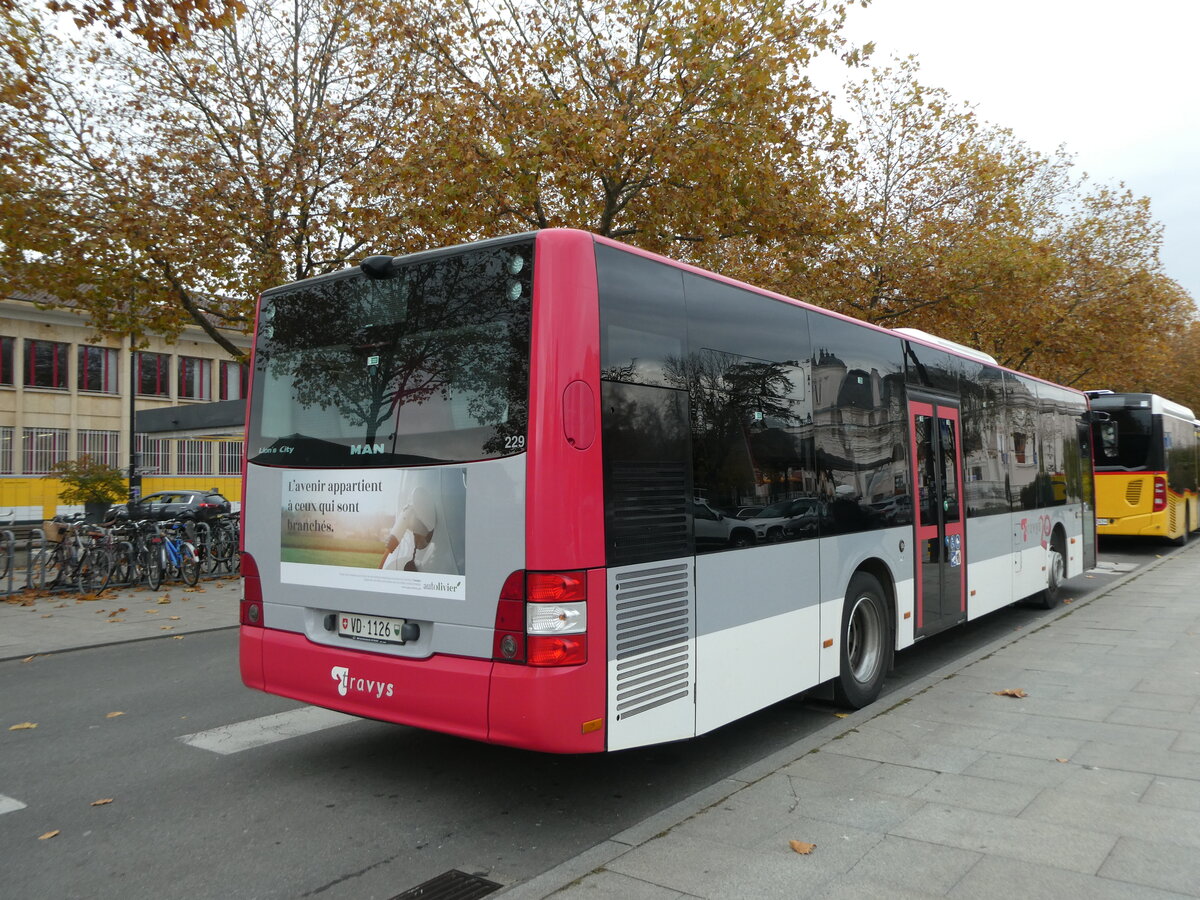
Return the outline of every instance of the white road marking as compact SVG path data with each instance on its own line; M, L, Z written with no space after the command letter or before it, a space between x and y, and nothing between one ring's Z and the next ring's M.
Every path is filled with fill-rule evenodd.
M20 801L2 794L0 794L0 815L26 808L26 804Z
M206 731L181 736L179 740L188 745L220 754L227 755L360 720L356 717L350 716L313 706L307 706L286 712L229 725Z

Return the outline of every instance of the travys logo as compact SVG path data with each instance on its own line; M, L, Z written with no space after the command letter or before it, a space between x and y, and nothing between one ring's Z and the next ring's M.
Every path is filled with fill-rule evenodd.
M377 699L384 697L392 697L394 692L394 684L365 678L352 676L349 667L335 666L331 670L331 678L337 682L337 690L340 696L347 696L350 692L363 693L372 695Z

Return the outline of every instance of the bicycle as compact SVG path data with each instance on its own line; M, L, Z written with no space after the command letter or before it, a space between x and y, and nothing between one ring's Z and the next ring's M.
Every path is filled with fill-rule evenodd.
M189 586L194 586L198 583L200 566L195 547L192 542L186 539L186 527L184 523L176 521L162 526L159 530L162 567L164 578L176 574Z

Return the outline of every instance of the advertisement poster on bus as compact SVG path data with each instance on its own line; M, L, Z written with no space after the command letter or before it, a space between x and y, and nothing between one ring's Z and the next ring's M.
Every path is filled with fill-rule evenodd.
M284 478L281 525L281 580L285 583L457 599L465 599L465 572L466 470L440 467L431 469L317 470L293 473Z

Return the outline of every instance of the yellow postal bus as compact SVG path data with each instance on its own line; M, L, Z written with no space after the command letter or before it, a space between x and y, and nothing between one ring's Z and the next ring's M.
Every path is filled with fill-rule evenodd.
M1101 535L1157 536L1186 544L1189 534L1200 526L1200 488L1197 481L1200 468L1200 442L1192 410L1154 394L1095 391L1089 394L1094 415L1092 424L1096 489L1097 532Z

